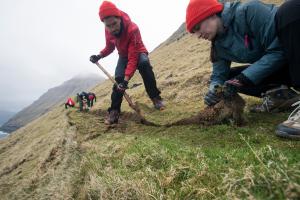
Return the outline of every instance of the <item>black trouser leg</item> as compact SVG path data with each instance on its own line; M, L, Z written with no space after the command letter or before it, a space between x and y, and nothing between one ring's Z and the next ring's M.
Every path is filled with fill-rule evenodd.
M93 101L92 99L90 104L92 108L93 106L93 104L94 100Z
M141 74L145 87L147 93L150 98L154 98L159 96L160 92L157 87L154 73L148 57L146 53L141 53L139 58L138 67L139 73ZM117 86L113 86L113 91L111 97L111 107L107 110L109 111L114 110L118 110L120 113L120 110L123 98L123 93L117 91ZM125 75L125 70L128 62L127 58L124 58L120 57L118 61L118 62L115 73L115 79L117 83L121 83L124 79Z
M159 96L161 92L159 90L157 87L155 76L147 54L144 53L140 54L140 55L138 67L139 72L141 75L144 83L145 89L148 95L151 99Z
M111 110L116 110L119 112L121 112L121 106L123 98L123 93L119 92L116 85L114 85L112 89L111 100L111 105L109 109L108 108L109 113ZM118 84L122 82L124 80L125 74L125 70L128 62L127 58L125 58L119 57L117 65L115 72L115 79Z
M79 100L79 110L82 111L83 111L83 102L80 98Z
M300 0L290 0L284 2L278 9L275 18L277 33L279 40L281 43L286 54L287 58L289 62L289 69L290 75L292 82L292 86L296 87L300 87Z
M113 87L113 91L111 97L111 107L107 110L110 112L112 110L118 110L116 111L121 112L121 106L123 99L123 97L124 93L118 91L117 89L117 85L114 85ZM124 78L117 78L116 76L116 82L119 83L124 80L122 79Z
M278 31L279 40L280 40L289 62L289 71L292 82L293 87L300 87L300 20L291 23Z
M261 97L261 94L275 87L279 87L280 85L284 85L291 86L291 81L289 73L289 69L288 66L284 66L278 71L277 71L270 76L268 77L262 82L258 85L256 85L252 87L244 87L240 88L239 92L250 96ZM229 79L233 78L238 75L249 66L241 66L239 67L231 67L230 72Z

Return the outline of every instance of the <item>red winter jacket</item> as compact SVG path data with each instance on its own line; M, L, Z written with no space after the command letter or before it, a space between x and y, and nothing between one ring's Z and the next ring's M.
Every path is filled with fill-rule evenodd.
M75 105L75 102L70 98L67 99L67 104L70 105Z
M128 58L128 63L125 72L125 76L127 76L132 77L134 74L137 68L140 53L148 53L148 52L143 43L139 29L137 25L131 21L130 17L124 12L121 11L122 15L121 17L123 22L123 27L122 32L120 37L115 37L114 35L110 34L108 30L105 30L106 42L106 47L100 52L103 57L105 57L112 53L116 47L120 56Z

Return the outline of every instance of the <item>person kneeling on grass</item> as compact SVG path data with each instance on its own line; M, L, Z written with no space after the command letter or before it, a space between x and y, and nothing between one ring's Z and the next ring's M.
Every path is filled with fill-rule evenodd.
M89 107L92 108L94 103L95 101L96 103L96 97L95 93L89 92L88 95L89 103Z
M128 83L137 69L141 75L145 86L146 91L153 103L155 108L161 110L165 107L160 94L161 93L157 87L155 77L148 56L148 52L143 43L138 26L132 22L129 16L124 12L118 9L112 2L104 1L101 5L99 11L100 20L105 24L106 47L101 51L99 55L92 55L89 60L93 63L97 63L100 59L105 57L112 53L116 47L119 53L119 58L115 73L115 79L118 84L113 86L113 91L111 97L111 105L108 110L109 114L104 124L113 124L118 122L122 100L125 91L128 87Z
M87 93L83 91L84 92L79 93L81 94L77 93L77 95L76 102L79 103L79 111L88 111L90 108L89 96L88 93Z
M220 101L219 97L215 94L215 88L220 85L225 85L226 90L224 94L231 95L238 92L252 96L259 97L263 94L264 100L262 105L254 107L251 111L260 112L281 111L291 107L291 105L300 100L300 95L289 87L299 87L300 69L292 63L288 63L282 47L277 36L275 17L278 9L275 5L265 4L259 1L251 1L244 3L238 1L234 2L219 3L217 0L190 0L186 14L186 22L187 30L192 33L201 38L211 41L211 60L213 64L213 68L209 90L204 99L206 104L210 106L214 105ZM286 131L286 136L291 138L300 137L300 125L298 128L294 127L290 127L290 131ZM298 31L290 29L292 35L298 34L298 37L289 45L294 45L299 44L299 25ZM230 68L231 62L244 63L250 63L250 65L238 67ZM288 41L290 36L282 35L283 41ZM287 18L277 15L284 23ZM290 51L295 51L300 47L294 48L290 47ZM298 14L299 16L300 11L298 7ZM297 53L299 58L299 50Z
M67 102L65 104L65 109L68 109L68 107L74 107L75 105L75 103L71 97L70 96L67 100Z

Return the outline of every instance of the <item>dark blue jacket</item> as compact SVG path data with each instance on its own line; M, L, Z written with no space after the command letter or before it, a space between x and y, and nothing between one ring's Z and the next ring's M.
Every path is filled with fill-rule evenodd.
M232 3L228 2L224 4L224 8L221 14L221 18L226 31L215 38L215 53L217 61L213 63L213 73L212 71L210 90L217 84L223 85L226 80L228 80L231 62L244 63L250 63L251 65L245 70L241 72L255 84L259 84L265 78L282 67L286 61L282 48L276 35L275 24L275 16L277 9L276 5L266 4L256 0L244 3L236 2Z

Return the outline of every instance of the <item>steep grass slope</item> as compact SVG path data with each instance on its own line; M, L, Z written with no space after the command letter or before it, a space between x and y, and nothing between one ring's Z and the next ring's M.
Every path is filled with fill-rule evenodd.
M0 199L277 199L300 199L300 142L278 139L274 134L275 126L286 118L289 113L273 114L251 114L246 111L247 125L239 128L228 124L207 127L203 126L153 127L140 125L124 100L120 124L111 129L103 124L106 109L109 105L112 84L107 81L92 90L97 94L98 100L93 110L87 113L80 113L75 110L66 111L61 108L57 108L17 131L6 139L0 142ZM142 85L128 91L133 99L138 101L147 119L160 124L165 124L194 114L203 107L203 95L206 91L210 71L209 54L209 43L185 34L178 38L172 38L151 53L151 59L162 95L167 103L167 110L157 111L153 109ZM130 84L142 82L138 72ZM259 100L245 97L249 106Z
M0 157L1 161L0 168L0 199L67 199L68 191L72 189L69 183L74 174L72 169L76 167L76 151L77 145L75 140L76 134L75 129L68 124L68 119L62 108L57 108L24 127L18 130L5 139L0 141Z

